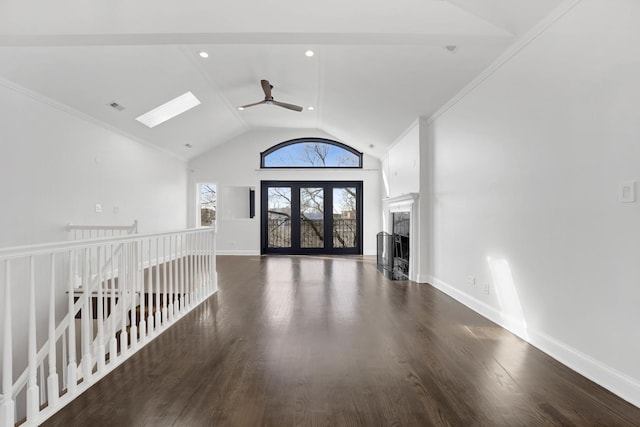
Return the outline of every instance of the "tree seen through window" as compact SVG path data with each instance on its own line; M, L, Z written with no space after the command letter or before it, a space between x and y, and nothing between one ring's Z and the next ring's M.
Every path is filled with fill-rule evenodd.
M362 168L362 154L343 144L334 141L318 138L306 138L284 142L273 147L261 154L261 167L266 168L299 167L304 168Z
M216 191L216 184L200 184L199 188L200 198L200 226L212 226L216 218L216 206L217 202Z

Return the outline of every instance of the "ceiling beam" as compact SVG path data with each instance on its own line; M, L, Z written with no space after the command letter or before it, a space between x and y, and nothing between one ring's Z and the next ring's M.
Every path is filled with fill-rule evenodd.
M436 46L440 47L448 45L483 46L503 46L512 40L512 36L487 35L405 34L363 33L350 33L346 34L330 33L214 33L164 34L99 34L57 35L53 34L41 35L30 35L0 34L0 46L81 46L122 45L182 45L205 44L250 44L327 45L395 45Z

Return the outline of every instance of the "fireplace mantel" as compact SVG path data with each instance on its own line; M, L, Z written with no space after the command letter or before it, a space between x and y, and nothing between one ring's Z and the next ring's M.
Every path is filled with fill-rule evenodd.
M385 203L389 209L390 212L410 212L414 204L419 198L419 193L408 193L401 195L387 198L383 199L383 203Z

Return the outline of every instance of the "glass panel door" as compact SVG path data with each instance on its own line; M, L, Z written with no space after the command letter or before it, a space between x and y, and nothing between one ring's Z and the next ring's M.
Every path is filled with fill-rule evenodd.
M300 187L300 248L324 248L325 244L324 231L324 188L320 187Z
M357 225L358 227L357 202L357 191L356 187L345 187L341 188L333 188L333 225L332 229L333 235L333 248L353 248L357 247L358 240Z
M291 248L292 244L291 239L291 234L292 224L291 217L292 209L291 196L292 192L290 187L269 187L268 192L267 223L267 246L270 248Z
M362 254L362 181L263 181L261 188L261 253L296 254Z

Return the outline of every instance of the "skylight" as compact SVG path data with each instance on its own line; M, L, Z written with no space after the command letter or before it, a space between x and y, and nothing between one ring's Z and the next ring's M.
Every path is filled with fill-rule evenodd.
M144 124L150 128L152 128L166 121L179 115L200 104L202 104L190 91L171 100L136 118L136 120Z

